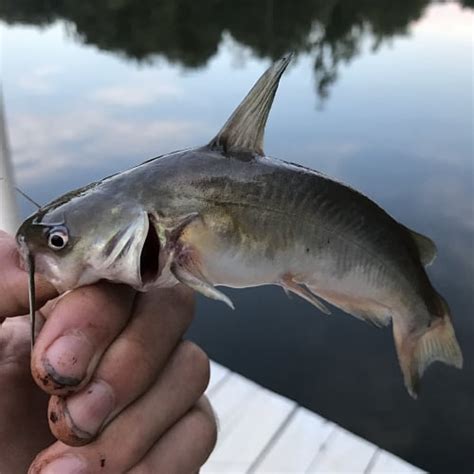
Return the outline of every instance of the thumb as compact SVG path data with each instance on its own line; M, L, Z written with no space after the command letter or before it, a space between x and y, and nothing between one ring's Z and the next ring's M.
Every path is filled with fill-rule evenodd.
M0 323L7 317L9 317L26 314L29 310L28 285L28 273L20 266L21 258L18 252L14 238L0 230ZM46 301L57 296L57 292L53 286L40 276L36 274L35 279L36 301L37 307L41 307Z

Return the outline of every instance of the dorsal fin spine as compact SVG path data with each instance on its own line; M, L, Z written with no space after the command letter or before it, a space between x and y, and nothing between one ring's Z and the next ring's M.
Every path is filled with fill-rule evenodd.
M283 73L291 60L292 54L289 54L272 65L260 78L237 108L235 110L217 135L208 145L212 148L222 148L226 153L233 152L250 152L264 156L263 146L263 142L265 127L267 120L280 79Z

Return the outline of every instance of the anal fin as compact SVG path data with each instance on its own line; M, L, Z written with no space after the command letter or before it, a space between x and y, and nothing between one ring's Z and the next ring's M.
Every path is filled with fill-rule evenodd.
M356 309L352 309L349 311L341 307L342 310L348 313L356 318L377 328L382 328L388 324L382 319L381 319L379 315L375 313Z
M326 314L330 315L331 313L329 309L308 289L304 286L295 282L291 277L284 277L279 283L284 289L285 293L292 292L313 305L321 311Z
M377 327L382 327L388 325L391 319L390 309L382 304L370 298L341 293L336 291L321 290L308 286L309 290L321 298L347 313L361 320L371 324Z

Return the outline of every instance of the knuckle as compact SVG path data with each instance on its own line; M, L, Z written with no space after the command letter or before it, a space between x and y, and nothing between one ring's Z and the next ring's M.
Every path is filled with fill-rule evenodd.
M202 391L204 391L208 384L210 375L210 363L207 354L196 344L190 341L184 341L180 344L179 349L180 355L192 378Z
M217 443L218 433L217 423L215 418L212 413L206 411L198 408L197 417L198 415L198 421L200 425L200 435L203 442L204 446L207 451L207 455L211 453Z
M129 332L126 336L125 334L122 339L116 342L116 344L121 344L122 347L118 347L123 359L124 364L129 368L140 367L142 368L144 373L150 374L155 372L157 365L157 360L154 351L150 351L150 341L142 334Z
M195 300L193 291L184 285L180 284L175 287L174 290L181 303L188 314L192 317L194 311L195 305Z
M28 474L38 474L42 471L41 470L47 463L44 458L44 451L38 453L34 459L28 470Z
M157 293L159 296L161 306L167 309L177 316L186 329L191 324L194 314L194 310L195 304L193 291L181 284L179 284L172 288L168 288L162 289Z

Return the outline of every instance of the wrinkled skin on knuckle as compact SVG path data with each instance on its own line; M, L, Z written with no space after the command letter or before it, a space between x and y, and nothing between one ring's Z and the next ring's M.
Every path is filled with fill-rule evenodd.
M30 466L28 470L28 474L35 474L40 473L42 468L46 465L46 461L43 458L43 452L39 452L41 453L37 454Z
M158 357L155 348L149 344L151 343L140 336L135 334L129 334L121 337L114 342L115 346L115 354L120 354L115 360L113 355L106 354L101 363L103 364L98 370L95 375L113 386L118 384L132 386L142 391L151 384L158 376L166 361L163 357Z
M57 457L57 454L51 453L49 447L36 455L28 470L28 474L40 474L41 472L53 459Z
M146 337L135 333L125 335L120 339L115 342L117 349L127 354L127 358L124 362L124 366L116 368L118 372L123 371L123 367L125 367L129 370L133 370L138 371L142 374L150 375L156 373L157 365L155 350L150 345ZM109 373L117 379L119 374L115 374Z

